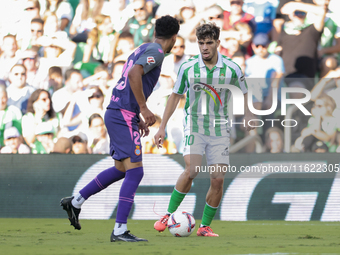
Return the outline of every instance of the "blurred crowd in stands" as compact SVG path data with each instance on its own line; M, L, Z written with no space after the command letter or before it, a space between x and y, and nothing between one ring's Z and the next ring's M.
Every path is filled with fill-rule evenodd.
M149 108L156 114L157 121L150 129L150 135L142 140L144 153L181 153L183 133L182 123L185 96L180 102L167 127L167 136L163 148L157 149L152 140L161 120L167 99L171 92L181 64L199 52L195 32L196 26L203 22L215 22L221 29L219 51L239 65L245 74L252 96L253 106L258 110L271 109L274 97L278 99L276 110L265 116L256 116L265 123L249 133L240 125L234 125L231 129L231 144L240 143L246 136L259 136L262 142L261 152L277 153L286 152L340 152L340 0L332 0L146 0L8 0L0 2L0 153L22 153L45 154L52 153L109 154L109 141L103 119L106 107L111 100L111 91L122 74L127 56L141 44L153 41L155 19L164 15L177 17L181 25L178 37L170 55L165 57L159 81L148 101ZM308 89L312 98L302 105L312 114L306 116L300 109L288 110L286 116L281 114L281 91L283 87ZM286 131L281 122L286 118L296 120L298 124ZM250 141L239 152L255 152L256 143ZM288 95L290 99L303 99L305 95L297 91ZM241 116L229 116L235 121L241 122Z

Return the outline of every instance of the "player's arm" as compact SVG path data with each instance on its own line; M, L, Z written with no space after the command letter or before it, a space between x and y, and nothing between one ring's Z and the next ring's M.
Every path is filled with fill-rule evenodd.
M146 126L152 126L156 121L154 114L147 108L146 101L143 91L142 76L143 74L144 76L144 70L142 65L136 64L130 69L128 73L128 77L130 84L131 89L140 108L140 112L144 119Z
M163 115L162 121L158 130L158 131L154 137L157 148L161 148L165 137L165 129L168 121L172 115L176 108L182 95L180 94L172 93L169 98L165 109Z

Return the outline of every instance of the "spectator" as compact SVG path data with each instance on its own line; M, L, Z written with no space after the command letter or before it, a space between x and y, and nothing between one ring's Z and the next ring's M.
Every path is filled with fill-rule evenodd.
M71 99L73 95L75 92L83 90L84 87L83 82L83 78L79 70L75 69L70 69L66 71L65 76L65 86L57 91L52 95L53 108L54 108L56 112L60 112L65 108L67 104Z
M91 86L84 91L75 93L68 105L64 115L63 122L65 126L70 126L72 123L72 126L77 126L76 130L79 131L86 129L88 129L87 123L91 115L95 113L99 114L103 119L106 108L105 110L103 106L104 99L104 95L98 86ZM76 104L79 106L80 112L76 117L72 117L72 113L75 109ZM70 130L73 131L75 130Z
M26 69L24 65L21 64L17 64L12 67L9 77L10 84L8 88L7 87L8 99L8 105L13 105L19 108L24 115L27 111L27 107L28 99L35 89L31 86L26 83Z
M244 54L241 50L241 48L238 34L227 32L229 33L223 33L223 31L220 32L224 35L221 35L221 40L220 53L230 58L231 58L237 54Z
M84 79L83 82L84 86L92 85L93 86L98 86L103 93L105 98L106 98L111 96L111 92L108 81L110 77L108 69L105 65L101 65L97 67L96 67L94 71L94 75L91 76Z
M53 151L54 147L53 137L54 135L54 128L52 124L52 122L42 122L37 125L35 132L36 138L36 139L32 145L31 143L32 153L35 154L49 154Z
M28 0L23 4L24 10L25 11L21 14L21 18L17 27L18 27L16 34L16 37L18 42L19 48L23 49L24 51L27 47L32 34L31 29L31 21L34 19L39 19L40 17L40 13L41 7L39 1L40 0Z
M231 6L230 12L228 11L224 11L223 13L224 19L223 26L223 30L227 31L233 28L233 27L236 23L241 22L246 23L251 27L252 33L255 33L256 29L256 23L253 15L250 14L243 11L242 6L243 8L244 1L242 0L230 0L230 8Z
M232 61L236 63L241 69L243 74L244 73L245 73L246 66L246 62L245 55L241 52L236 52L232 57Z
M32 48L25 51L21 54L22 64L26 67L27 77L26 81L28 85L32 86L36 89L43 88L44 84L44 80L46 79L41 72L39 66L39 57L36 48Z
M64 69L69 69L72 65L72 61L73 61L77 45L73 42L68 39L66 33L59 31L50 36L44 36L40 38L39 43L43 48L43 54L44 56L40 58L40 67L43 75L48 76L48 69L53 66L58 66Z
M284 148L284 140L283 131L277 127L270 127L265 133L265 146L266 150L264 151L271 153L282 153Z
M62 127L61 120L61 114L55 112L52 106L51 96L48 91L42 89L38 89L33 92L28 101L27 109L27 113L23 116L22 120L22 124L23 136L27 144L31 146L35 142L36 138L36 134L38 127L40 123L46 123L46 122L50 123L53 129L53 134L52 138L57 136Z
M255 96L254 102L260 103L259 107L258 109L262 110L270 109L272 105L273 101L272 102L273 88L277 91L276 95L278 100L280 101L280 92L282 85L282 78L285 72L284 65L282 58L274 54L270 54L267 49L270 42L268 35L263 33L258 33L254 38L251 46L253 51L254 51L255 55L250 58L246 61L246 65L245 76L252 79L248 79L248 84L256 84L255 87L252 87L253 96Z
M294 144L297 138L300 137L302 131L306 126L307 128L308 121L310 117L309 115L306 115L299 110L298 110L294 112L293 111L292 119L296 120L299 124L294 127L291 127L291 143ZM306 89L313 87L314 83L314 79L309 78L303 75L297 74L293 74L295 75L291 75L288 77L284 78L284 81L288 88L289 87L290 87ZM292 99L301 99L305 97L306 96L302 93L289 93L289 98ZM305 102L304 106L310 113L314 104L313 101L310 101L306 103Z
M131 4L127 5L128 0L109 0L107 9L106 9L102 11L104 15L107 15L111 17L112 24L115 31L121 31L124 27L127 21L134 15L133 4Z
M88 146L92 154L109 154L110 152L109 148L110 148L108 135L104 124L103 118L99 114L95 113L96 114L91 115L89 119L89 124L88 139L89 137Z
M146 6L146 1L144 0L135 0L133 3L133 8L135 12L134 17L130 18L123 29L123 32L127 31L131 33L134 37L134 47L137 47L143 43L147 43L152 41L153 37L155 24L155 20L151 13L148 13Z
M223 9L218 5L213 5L207 9L206 14L205 21L208 22L212 22L216 24L216 26L220 27L221 29L223 26L223 22L224 18L223 13Z
M43 56L43 49L39 47L41 47L42 46L40 41L38 40L43 36L44 32L44 20L43 20L40 18L34 18L33 20L32 18L30 29L30 35L23 38L21 42L21 50L24 50L29 49L33 46L35 46L39 48L39 52L38 52L40 56Z
M328 152L328 148L326 144L322 141L318 140L312 144L311 148L311 152L318 153L324 153Z
M102 14L95 17L96 26L89 32L84 51L83 59L83 63L91 62L96 61L94 62L99 62L108 63L109 61L111 46L115 38L113 28L111 21L110 16L102 15Z
M107 2L103 0L81 0L77 7L75 11L75 15L72 22L69 32L71 38L75 43L82 42L86 43L88 33L96 26L94 19L97 15L102 14L104 10L108 10Z
M83 82L83 78L79 70L73 69L68 69L65 74L65 86L55 92L52 96L53 107L56 112L60 112L64 113L67 109L67 107L70 107L74 110L70 112L71 116L67 117L66 114L64 116L64 126L68 127L69 131L75 130L78 126L78 124L74 124L71 120L77 117L81 112L78 104L75 102L74 106L70 106L71 98L75 101L77 97L76 92L82 91L84 87ZM65 120L68 118L69 120L67 123Z
M17 40L16 41L16 36L8 34L8 35L4 36L3 41L1 46L0 65L0 79L7 80L9 76L10 70L19 60L20 58L19 54L16 54L18 49Z
M54 145L53 151L50 153L57 154L71 154L72 152L72 143L69 138L64 137L60 137Z
M315 85L311 91L311 100L315 101L322 93L326 93L328 95L333 98L333 99L336 103L336 108L333 114L337 119L340 119L340 104L339 100L340 94L340 68L339 66L336 70L332 70ZM328 88L330 87L328 86L332 84L333 81L335 84L335 88L333 87Z
M130 32L126 31L124 32L123 32L119 35L117 44L115 57L114 62L120 61L121 60L125 61L132 52L134 48L134 38L132 34Z
M263 33L267 34L272 30L273 24L272 25L274 18L275 20L276 13L276 9L280 1L276 0L266 0L264 1L245 1L243 8L245 12L250 14L254 16L256 24L256 29L255 34L259 33Z
M330 3L328 12L326 15L323 33L322 32L320 43L318 50L318 54L320 62L320 77L324 77L330 70L334 70L337 66L337 63L340 58L340 23L338 17L340 12L337 5L332 12L331 4L336 2L334 0ZM310 17L311 15L307 13L307 20L314 20L314 15ZM315 3L318 4L318 0L314 0Z
M307 151L311 151L312 144L317 140L325 142L330 152L335 152L336 148L334 142L335 142L337 126L337 122L336 118L332 116L332 114L335 108L335 103L333 99L326 94L322 94L320 97L315 100L314 108L313 106L312 111L312 116L309 120L306 128L302 130L301 135L295 142L295 146L298 150L306 152Z
M58 0L46 0L46 9L44 15L49 12L55 13L57 17L58 24L58 28L59 30L68 32L73 18L73 9L71 5L68 1Z
M318 60L317 55L317 48L322 32L324 25L324 21L328 4L328 0L324 0L324 5L315 6L315 5L293 2L288 3L281 9L282 13L289 15L290 21L285 22L281 33L278 40L278 46L276 47L276 51L282 58L284 62L286 73L288 75L295 73L299 73L311 78L315 77L317 70L317 64ZM314 23L310 25L306 24L306 12L311 12L315 14Z
M63 86L62 70L60 67L56 66L53 66L49 68L48 74L48 78L47 85L44 85L44 89L45 87L49 92L51 95L56 91L62 88Z
M7 94L6 87L4 84L0 84L0 147L4 146L4 133L5 129L12 127L16 127L17 130L19 130L19 135L21 132L21 122L22 114L20 110L16 107L11 105L7 105L8 99Z
M185 39L185 53L188 55L192 56L198 54L199 50L195 33L195 29L201 20L205 17L204 13L198 14L196 12L196 7L192 1L193 0L187 0L182 3L177 19L180 21L181 26L178 35Z
M273 21L273 28L271 33L272 41L273 41L277 42L282 30L282 26L284 23L285 22L289 20L289 19L288 15L284 14L281 10L283 6L289 2L293 2L296 0L279 0L279 3L277 8L276 9L276 16L274 20ZM301 0L301 2L312 4L314 0Z
M86 135L83 133L81 132L75 135L71 138L70 138L72 142L72 150L74 154L88 154L87 141L88 140Z
M5 154L29 154L31 151L29 147L21 142L22 140L20 135L19 132L16 127L10 127L4 130L4 141L5 147L1 148L0 153Z
M162 65L161 75L165 75L169 76L173 78L173 81L176 81L178 72L181 65L188 60L190 56L184 53L185 51L185 42L183 37L179 36L177 36L175 45L173 47L171 51L172 54L166 57L165 58Z

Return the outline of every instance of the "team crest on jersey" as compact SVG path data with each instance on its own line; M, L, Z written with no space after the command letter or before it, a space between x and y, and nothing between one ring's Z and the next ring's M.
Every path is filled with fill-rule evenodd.
M200 76L200 74L198 73L193 74L195 75L195 78L199 78Z
M228 156L229 154L229 147L226 147L222 153L220 154L223 156Z
M147 61L148 65L150 65L156 63L155 59L153 58L155 57L150 56L148 58L147 56Z
M136 148L134 152L137 156L141 155L141 151L140 146L136 145Z

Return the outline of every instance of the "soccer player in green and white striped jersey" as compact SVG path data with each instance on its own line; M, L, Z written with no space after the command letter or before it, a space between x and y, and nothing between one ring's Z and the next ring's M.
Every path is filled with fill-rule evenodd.
M185 145L183 155L186 166L184 171L180 176L172 193L167 213L161 219L155 223L154 228L160 232L164 231L170 214L176 211L185 196L190 190L193 180L198 174L197 170L201 165L203 153L206 153L207 164L215 170L210 172L210 187L206 197L206 204L203 212L202 223L197 232L197 236L217 236L210 227L222 197L225 171L215 171L219 169L225 169L229 164L229 142L228 109L227 104L230 94L229 88L235 86L243 92L245 101L247 103L247 86L240 67L228 58L220 54L217 50L220 44L219 37L220 29L213 22L196 27L196 32L200 53L182 64L172 93L168 100L160 127L155 137L156 144L160 148L164 140L166 124L174 111L182 95L186 93L184 134ZM250 117L247 110L245 120ZM247 125L247 130L253 129Z

